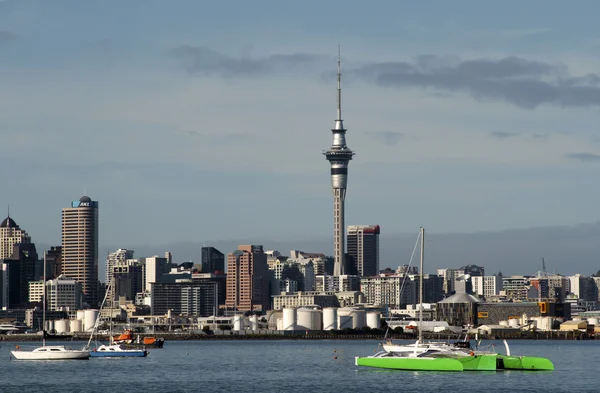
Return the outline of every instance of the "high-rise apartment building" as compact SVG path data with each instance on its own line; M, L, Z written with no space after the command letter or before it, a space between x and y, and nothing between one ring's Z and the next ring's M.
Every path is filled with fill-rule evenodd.
M162 257L154 256L152 257L148 257L140 258L140 262L142 266L143 272L143 290L148 293L150 293L152 289L152 283L156 283L160 282L163 275L169 274L171 268L170 263L168 257Z
M238 310L265 310L269 308L270 302L270 274L267 262L267 255L264 253L262 245L240 245L237 250L232 253L228 254L228 269L226 282L227 288L226 306L229 308L234 308Z
M62 209L62 263L64 275L81 283L85 302L94 308L99 304L98 292L98 203L87 196L83 196L78 200L72 202L71 207Z
M27 232L21 229L9 215L0 224L0 259L10 258L13 254L13 246L16 244L27 244L31 243L31 239Z
M353 273L363 277L375 276L379 274L379 245L380 225L352 225L347 227L347 252L353 264L349 273Z

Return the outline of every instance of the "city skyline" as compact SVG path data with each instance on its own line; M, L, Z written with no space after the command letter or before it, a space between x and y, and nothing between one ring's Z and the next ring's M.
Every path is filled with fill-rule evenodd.
M596 222L597 187L593 182L600 156L600 137L595 129L598 57L593 54L599 43L587 26L594 12L583 14L579 23L554 18L565 6L557 2L517 3L527 18L511 12L512 6L436 2L436 7L382 1L369 8L353 2L307 3L302 8L237 4L236 13L222 5L182 1L145 7L139 0L119 5L119 13L112 12L117 2L92 2L84 8L74 1L0 1L0 80L6 88L2 97L5 111L0 118L2 177L10 185L2 198L19 224L37 244L60 245L60 209L72 199L87 192L103 204L99 242L105 246L128 247L189 241L242 239L252 232L269 241L331 237L331 196L321 151L329 143L337 42L344 47L345 119L351 122L352 146L361 153L354 164L346 212L347 224L379 223L388 235L410 233L422 225L432 234L498 231L514 228L565 226ZM347 23L332 26L326 14L342 5ZM247 218L234 227L227 224L243 214ZM541 248L553 246L542 238Z

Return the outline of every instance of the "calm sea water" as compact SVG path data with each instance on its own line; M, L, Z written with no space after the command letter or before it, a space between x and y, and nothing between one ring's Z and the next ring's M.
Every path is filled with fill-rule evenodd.
M552 372L488 372L442 373L376 370L354 366L354 357L372 354L377 347L377 341L301 340L295 341L167 341L164 348L152 350L147 358L91 359L86 361L28 362L10 360L9 352L15 344L0 342L0 393L17 392L92 392L96 393L145 392L335 392L483 392L558 392L563 391L600 392L600 341L514 341L510 343L512 355L527 355L548 357L554 362L556 370ZM497 352L504 353L502 342L495 342ZM35 343L18 343L22 348L31 347ZM82 343L66 343L73 347L81 347Z

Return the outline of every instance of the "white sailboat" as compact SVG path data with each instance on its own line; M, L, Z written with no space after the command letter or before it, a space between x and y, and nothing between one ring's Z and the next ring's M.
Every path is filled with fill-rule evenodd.
M103 344L95 347L97 348L90 349L90 345L93 338L97 331L102 310L106 301L108 295L111 291L113 282L112 279L108 286L96 320L85 349L90 350L89 355L92 357L144 357L148 355L148 351L144 349L131 348L127 348L123 345L114 343L112 333L112 307L111 310L110 323L109 344L107 345Z
M471 352L468 347L454 345L444 342L423 342L423 290L424 258L425 230L421 226L420 231L420 259L419 282L419 311L418 340L413 344L397 344L389 340L381 344L384 351L392 353L398 356L418 356L428 352L449 353L463 352L468 355Z
M44 252L43 277L43 325L42 329L43 333L42 337L42 346L29 351L25 350L20 350L18 346L16 350L11 351L11 355L17 360L74 360L87 359L91 356L88 351L84 349L79 350L75 349L69 349L64 346L57 345L47 346L46 343L46 333L45 329L46 321L46 300L47 296L46 291L46 252Z

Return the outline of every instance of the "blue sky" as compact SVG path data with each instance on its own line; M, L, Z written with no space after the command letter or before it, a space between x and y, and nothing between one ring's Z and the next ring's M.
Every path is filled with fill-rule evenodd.
M332 210L329 165L321 153L330 146L335 114L335 56L338 42L342 43L343 113L349 147L358 152L349 167L347 224L380 224L386 234L416 232L421 224L433 233L483 231L596 222L599 187L594 177L600 168L600 134L597 129L600 100L600 43L596 20L600 6L595 2L532 1L528 2L435 1L423 2L377 1L255 1L203 2L188 0L162 1L50 1L0 0L0 178L4 186L0 202L11 205L11 215L37 241L52 245L60 242L60 211L85 191L101 205L101 244L118 246L243 238L288 239L332 236Z

